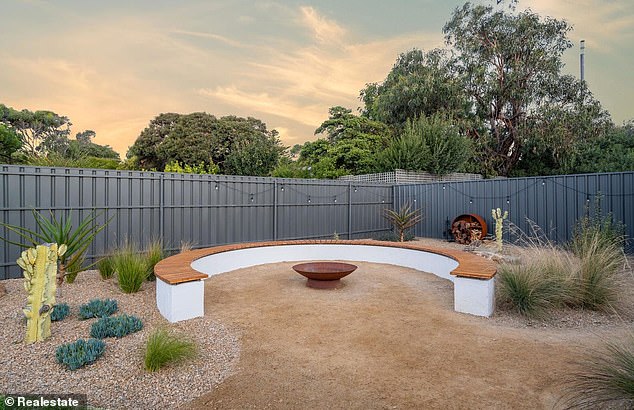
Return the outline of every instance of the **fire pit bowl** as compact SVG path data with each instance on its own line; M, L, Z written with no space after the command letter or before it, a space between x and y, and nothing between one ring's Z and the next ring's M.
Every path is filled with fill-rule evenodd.
M348 275L357 269L357 266L348 263L332 262L311 262L294 265L292 268L297 272L307 278L306 286L308 287L320 289L334 289L340 287L341 283L340 279Z

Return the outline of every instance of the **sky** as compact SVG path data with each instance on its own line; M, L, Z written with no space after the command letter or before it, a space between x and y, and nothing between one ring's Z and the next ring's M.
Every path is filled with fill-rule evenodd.
M88 129L96 131L95 143L112 145L124 158L126 150L155 116L165 112L187 113L204 111L217 116L232 115L257 117L279 132L282 142L288 146L315 139L314 131L328 116L328 107L340 105L356 110L360 106L359 92L367 83L383 81L399 54L414 48L426 50L444 46L442 27L462 0L324 0L320 1L186 0L121 0L99 1L75 0L0 0L0 103L17 109L50 110L70 118L73 134ZM520 0L520 8L529 7L539 14L567 20L575 28L568 38L575 44L564 56L565 72L579 76L579 39L586 39L586 79L592 91L619 124L634 117L634 0Z

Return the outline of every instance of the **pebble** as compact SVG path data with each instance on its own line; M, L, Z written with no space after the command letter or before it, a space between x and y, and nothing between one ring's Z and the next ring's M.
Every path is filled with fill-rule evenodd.
M239 332L207 317L171 324L162 317L156 308L155 284L151 282L144 283L141 291L135 294L125 294L119 291L113 279L103 281L96 271L87 271L79 274L74 284L63 284L63 292L57 299L57 303L68 303L71 307L71 315L62 321L52 323L52 336L44 342L28 345L22 342L26 324L21 319L21 310L27 301L21 278L3 281L8 294L0 300L0 371L0 392L49 393L64 393L87 394L89 405L105 409L147 409L179 407L210 391L236 370L240 354L240 336ZM106 338L106 353L94 363L74 371L69 371L55 361L55 349L62 344L89 337L90 326L96 319L81 321L77 318L78 306L95 298L113 297L118 301L119 313L134 314L142 319L144 327L141 331L120 339ZM167 327L196 341L199 355L188 362L167 366L154 373L147 373L143 367L144 345L149 334L158 327Z

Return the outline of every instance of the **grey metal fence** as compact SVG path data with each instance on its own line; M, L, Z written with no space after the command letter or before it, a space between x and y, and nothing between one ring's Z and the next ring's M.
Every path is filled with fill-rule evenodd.
M101 223L112 218L107 228L98 235L89 250L89 262L129 242L142 247L155 239L162 238L167 249L176 250L185 242L197 247L239 242L284 239L332 238L336 231L341 238L370 237L390 229L389 224L382 216L383 209L393 206L393 187L387 185L351 182L210 175L179 174L150 172L0 165L0 222L36 229L35 222L31 213L33 209L46 212L50 210L59 216L67 212L75 222L95 211L101 212L97 222ZM22 276L15 263L21 249L17 246L1 242L0 279ZM0 234L13 240L19 239L16 235L2 227Z
M629 240L627 250L633 252L632 239L634 237L634 172L609 173L502 179L475 181L443 182L421 185L403 185L395 187L395 207L408 202L424 211L424 220L415 228L415 235L420 236L443 238L453 219L462 214L478 214L485 218L491 232L494 226L490 210L498 207L509 212L509 220L525 232L530 233L530 228L527 218L536 223L550 239L559 242L564 242L570 240L575 222L587 212L594 216L598 204L603 215L612 214L614 220L624 223ZM512 239L507 232L507 239Z

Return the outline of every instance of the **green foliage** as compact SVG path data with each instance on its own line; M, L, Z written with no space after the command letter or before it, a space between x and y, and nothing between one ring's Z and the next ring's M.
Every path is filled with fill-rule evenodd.
M165 254L163 250L163 246L161 240L156 240L151 242L145 252L147 262L148 270L148 280L155 280L154 269L155 265L160 261L165 258Z
M369 84L360 93L365 106L363 113L368 118L386 123L400 129L404 126L407 121L423 116L430 116L440 112L449 114L458 118L466 116L469 107L467 97L464 93L459 78L455 77L448 51L438 49L425 53L420 50L414 49L400 55L384 82L379 84L375 83Z
M64 303L59 303L61 304L55 304L51 313L51 321L53 322L60 321L67 317L70 313L70 308L68 304Z
M187 165L195 167L202 163L206 164L207 170L216 170L214 163L218 166L218 172L225 174L244 175L268 175L275 167L284 148L281 144L276 131L267 129L266 124L254 118L243 118L232 116L218 118L206 113L195 113L184 115L172 113L158 115L141 134L127 153L129 159L134 158L134 163L143 169L165 169L166 165L175 161L183 167Z
M68 118L64 116L60 116L50 111L38 111L32 112L26 109L19 111L1 104L0 105L0 122L9 127L19 136L22 143L22 148L26 153L36 156L41 154L45 154L50 150L60 151L67 143L71 124Z
M0 236L3 241L22 247L36 246L40 243L55 243L66 246L66 252L59 257L60 264L57 275L59 284L63 283L64 277L70 283L74 280L78 272L81 271L86 251L97 234L105 228L112 218L102 224L96 223L101 213L92 212L83 219L74 228L71 213L67 212L58 218L54 213L50 211L50 219L45 217L39 212L31 210L38 229L36 232L23 227L6 224L0 222L0 226L4 226L8 230L18 235L29 243L17 242Z
M93 318L100 318L107 317L115 313L118 309L118 304L116 300L110 299L93 299L87 303L80 306L79 311L79 318L82 320Z
M144 255L140 254L130 247L125 247L116 252L112 257L114 268L117 274L118 284L121 290L125 293L134 293L140 290L142 284L148 277L150 268L148 264L148 260Z
M585 215L576 222L573 231L573 237L570 246L573 253L580 257L584 257L588 253L594 252L599 248L607 248L615 246L621 249L625 242L625 226L621 223L613 220L612 214L602 215L601 206L601 196L596 196L594 204L594 213L591 214L590 206L586 207Z
M399 233L392 231L382 233L374 235L373 239L381 241L400 242L401 241ZM410 231L406 231L404 234L403 241L407 242L415 239L415 235Z
M554 272L549 268L547 260L542 259L526 264L504 264L498 269L497 278L497 297L500 305L511 309L522 315L530 317L540 317L545 315L547 310L562 303L562 295L564 291L562 279L559 272ZM545 270L540 269L546 266Z
M115 271L113 259L110 255L102 258L98 261L96 265L100 275L102 279L109 279L114 275Z
M121 338L132 333L139 331L143 328L143 323L137 316L123 314L117 316L103 317L92 324L90 333L91 337L98 339L103 339L109 337Z
M528 118L537 118L544 107L559 107L567 103L567 88L561 86L563 76L559 73L563 66L562 55L572 44L566 37L572 28L565 21L548 18L543 19L529 9L521 12L510 12L490 6L476 5L468 2L455 10L450 20L443 28L447 44L453 47L456 53L456 70L467 94L474 105L474 113L487 128L486 132L472 132L479 149L479 160L484 166L486 175L508 175L521 159L522 148L528 136L522 132Z
M390 221L399 235L399 241L402 242L405 240L405 231L413 227L423 219L420 209L412 210L411 205L409 204L404 204L398 211L390 209L385 209L384 217Z
M56 350L56 356L57 362L64 365L71 370L75 370L86 365L95 362L104 353L106 346L102 340L90 339L86 340L80 339L75 342L61 345Z
M535 238L529 238L521 252L520 262L516 264L503 264L498 271L497 295L501 306L507 306L525 316L540 316L546 314L550 308L562 306L579 309L610 310L617 308L618 294L620 283L619 273L625 262L623 250L618 242L606 242L598 230L584 234L586 239L583 245L583 251L576 255L568 250L559 248L549 242Z
M391 142L386 150L381 153L379 161L383 170L390 171L398 168L403 169L427 171L431 173L440 175L463 170L466 163L471 157L471 145L469 140L461 134L458 128L451 119L438 114L428 117L422 116L413 120L407 120L402 135Z
M157 371L166 364L172 362L178 362L195 356L197 352L197 348L194 342L184 338L179 335L171 333L164 329L158 329L149 336L146 346L144 359L145 369L151 372Z
M634 337L631 335L623 340L612 342L607 342L601 349L593 351L585 355L584 359L578 363L578 369L567 378L565 386L565 394L561 403L566 408L582 408L586 409L605 408L634 408Z
M164 172L178 173L199 174L217 174L219 171L219 167L214 164L207 164L203 162L195 165L183 164L175 160L165 165Z
M18 135L11 129L1 123L0 124L0 161L4 163L11 163L12 159L13 153L17 152L22 146L22 143Z

